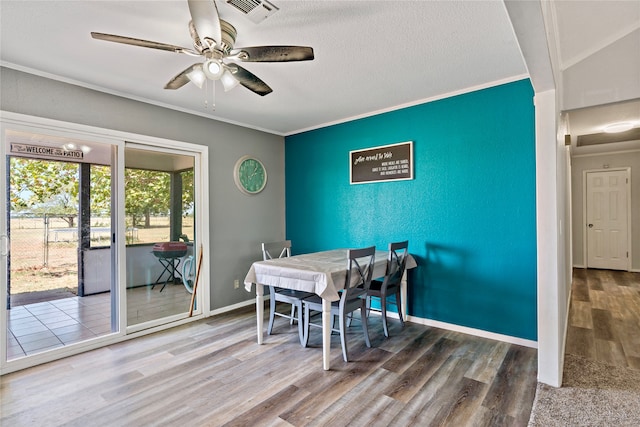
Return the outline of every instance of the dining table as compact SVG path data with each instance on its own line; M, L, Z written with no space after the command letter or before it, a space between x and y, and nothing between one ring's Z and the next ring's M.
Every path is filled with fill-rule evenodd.
M255 283L256 299L257 335L258 344L263 344L264 286L272 286L314 293L322 297L323 370L330 370L331 312L331 303L340 299L339 293L345 286L348 264L348 249L336 249L254 262L251 266L244 280L245 288L250 293ZM379 278L385 276L388 251L376 251L372 277ZM403 314L406 318L406 298L407 292L406 271L401 286L401 303ZM407 254L406 270L418 266L415 260L411 255Z

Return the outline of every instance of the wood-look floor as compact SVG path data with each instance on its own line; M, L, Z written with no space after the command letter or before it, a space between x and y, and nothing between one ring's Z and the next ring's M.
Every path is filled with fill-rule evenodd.
M640 370L640 273L607 270L585 269L574 269L573 283L566 348L566 353L578 355L607 364Z
M364 346L361 327L354 322L349 333L351 363L343 363L338 335L332 337L331 371L322 371L321 330L311 329L310 348L300 348L296 327L279 318L273 335L265 337L265 345L257 345L255 335L255 310L247 308L114 345L0 377L0 425L77 426L342 426L422 426L439 425L462 426L527 426L536 387L537 350L410 323L400 330L398 320L391 320L391 338L385 340L379 316L371 316L372 349Z

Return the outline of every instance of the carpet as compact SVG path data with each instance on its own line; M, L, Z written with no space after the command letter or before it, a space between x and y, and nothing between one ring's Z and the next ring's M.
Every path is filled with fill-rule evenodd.
M566 354L565 359L563 385L558 389L539 382L528 426L640 426L640 371L611 366L574 355Z

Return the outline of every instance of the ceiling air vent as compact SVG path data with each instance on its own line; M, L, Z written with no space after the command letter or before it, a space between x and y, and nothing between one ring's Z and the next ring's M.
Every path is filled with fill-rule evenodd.
M241 12L254 23L259 23L279 10L276 6L265 0L226 0L227 3L233 6Z

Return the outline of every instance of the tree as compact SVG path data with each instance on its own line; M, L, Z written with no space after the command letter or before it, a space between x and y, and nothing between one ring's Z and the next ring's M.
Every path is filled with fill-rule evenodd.
M11 157L10 162L10 202L12 210L25 210L35 213L62 215L71 228L78 211L79 169L78 164L63 162Z
M79 164L57 161L11 157L10 162L10 202L12 211L25 211L32 213L63 216L71 228L79 209ZM167 215L170 211L170 190L171 174L166 172L132 169L126 168L125 173L125 213L132 218L132 226L138 226L144 219L144 226L149 228L151 215ZM90 198L92 216L104 216L110 214L111 200L111 166L91 165ZM193 169L182 171L182 210L179 214L186 214L193 211L194 198L193 185Z
M194 197L194 170L190 169L182 172L181 174L182 178L182 214L186 216L189 213L193 212L195 202Z
M70 227L74 227L74 220L78 214L79 202L79 164L64 162L25 158L11 157L10 162L10 206L12 211L27 211L31 213L61 216ZM110 182L111 170L109 166L92 165L90 189L91 193L91 212L95 215L108 215L110 211L111 186Z
M91 165L91 172L90 195L92 216L108 217L111 212L111 166Z
M151 215L168 213L170 209L170 174L165 172L153 171L137 169L125 169L125 211L127 216L131 216L133 228L138 226L140 221L144 218L144 226L149 228Z

